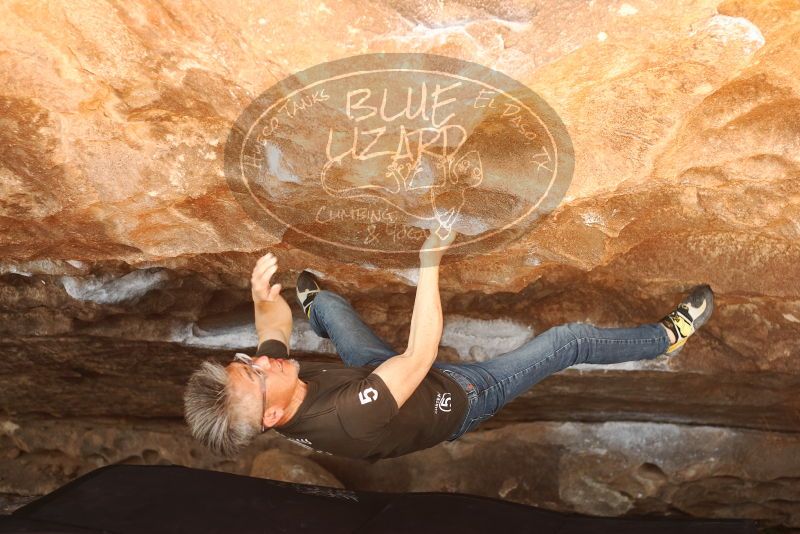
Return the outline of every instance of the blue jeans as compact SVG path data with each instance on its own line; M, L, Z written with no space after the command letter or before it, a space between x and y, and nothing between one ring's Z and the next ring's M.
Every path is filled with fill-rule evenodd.
M643 359L652 359L664 353L670 344L665 328L658 323L651 323L629 328L599 328L589 324L576 322L553 327L526 342L516 349L484 362L455 364L438 362L433 364L458 382L466 393L469 404L468 412L461 426L447 441L453 441L496 413L506 404L548 376L576 364L610 364ZM332 292L324 290L317 295L311 308L310 325L319 336L332 340L340 357L347 366L377 366L383 361L400 353L370 330L346 299Z

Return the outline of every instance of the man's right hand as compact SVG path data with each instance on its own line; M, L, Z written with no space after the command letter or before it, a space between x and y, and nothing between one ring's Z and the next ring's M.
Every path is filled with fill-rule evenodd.
M431 231L420 249L420 265L422 268L439 265L442 257L447 248L454 242L457 232L451 229L446 238L442 239L435 231Z
M277 259L272 253L268 253L259 259L253 271L251 279L251 291L254 302L272 302L276 300L279 295L281 288L281 284L270 285L270 279L277 269Z

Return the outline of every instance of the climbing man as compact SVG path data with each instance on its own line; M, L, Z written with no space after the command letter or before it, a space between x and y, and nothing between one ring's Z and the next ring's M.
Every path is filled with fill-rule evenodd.
M251 283L259 345L253 358L239 352L228 366L207 360L190 378L184 397L186 420L194 437L218 454L233 455L265 429L272 429L296 443L323 453L373 460L398 456L457 439L496 413L509 402L547 376L579 363L606 364L654 358L662 354L673 355L681 350L688 338L710 318L715 301L709 285L696 285L675 309L657 322L626 328L601 328L578 322L553 327L508 353L483 362L453 364L436 362L443 322L438 283L440 259L455 237L455 231L442 239L432 231L420 251L420 269L407 346L399 352L375 334L342 296L321 288L313 274L304 270L298 277L295 291L315 333L332 341L343 363L288 360L292 317L289 306L280 295L281 284L269 285L279 265L271 252L259 259L252 273Z

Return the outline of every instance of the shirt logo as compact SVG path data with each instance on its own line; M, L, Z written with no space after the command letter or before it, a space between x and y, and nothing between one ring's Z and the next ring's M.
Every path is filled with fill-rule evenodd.
M374 388L370 387L359 393L359 400L362 405L373 401L378 398L378 392Z
M438 413L439 411L444 412L451 412L451 394L447 393L441 394L442 393L437 393L434 410L434 414Z

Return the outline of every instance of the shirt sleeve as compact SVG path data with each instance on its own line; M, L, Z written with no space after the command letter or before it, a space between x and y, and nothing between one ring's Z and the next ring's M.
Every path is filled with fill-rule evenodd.
M337 415L344 430L353 438L368 440L373 439L381 435L390 421L399 411L396 401L383 380L376 373L372 373L363 379L354 381L342 388L337 397L336 403Z
M260 343L256 351L255 356L265 355L274 358L288 358L288 347L282 342L271 338Z

